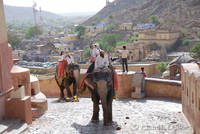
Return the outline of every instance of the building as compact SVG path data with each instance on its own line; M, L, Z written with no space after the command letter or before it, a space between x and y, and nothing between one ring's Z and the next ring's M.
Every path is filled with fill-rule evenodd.
M48 43L45 45L37 45L37 48L40 55L48 55L52 54L56 52L56 48L52 43Z
M68 34L64 36L64 41L67 42L72 42L78 40L78 34L76 33L72 34Z
M60 53L62 51L66 51L64 52L68 51L72 51L74 48L75 47L71 44L65 44L58 43L54 44L55 47L57 52Z
M92 36L90 37L96 36L96 34L103 32L104 32L105 24L99 24L95 26L86 26L85 35L88 36Z
M124 31L129 30L134 30L132 28L133 24L131 23L124 23L119 25L119 30L126 30Z
M176 80L176 79L180 80L181 76L181 64L183 63L187 63L196 62L196 60L192 58L189 54L184 54L176 58L169 63L170 77L171 80ZM178 77L177 75L178 73Z
M166 52L165 48L161 47L154 43L153 44L151 43L149 44L145 42L135 42L137 43L133 43L127 44L125 45L127 49L128 51L129 49L129 55L128 60L129 62L146 61L159 61L161 59L165 59L166 57ZM122 49L123 46L119 46L115 48L115 56L121 55L117 51Z
M147 29L145 30L139 31L139 36L138 41L148 43L155 43L161 45L169 46L174 44L179 38L180 36L180 32L178 31L174 31L162 29Z

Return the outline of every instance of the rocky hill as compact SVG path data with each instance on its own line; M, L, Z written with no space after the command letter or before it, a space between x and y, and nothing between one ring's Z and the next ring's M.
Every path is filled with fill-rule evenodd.
M198 39L198 33L200 30L200 0L115 0L115 1L111 3L107 6L103 8L103 9L94 16L88 19L83 25L91 25L91 23L99 24L100 23L119 24L124 23L128 23L132 22L133 24L148 23L150 22L149 17L153 15L157 15L159 18L159 26L163 28L168 28L175 29L179 30L186 29L188 34L188 37L192 39Z
M4 6L6 19L7 22L20 21L22 22L33 21L33 11L32 7L22 7L8 6L6 5ZM58 15L50 12L42 11L41 15L45 17L43 18L52 19L56 19L62 17Z

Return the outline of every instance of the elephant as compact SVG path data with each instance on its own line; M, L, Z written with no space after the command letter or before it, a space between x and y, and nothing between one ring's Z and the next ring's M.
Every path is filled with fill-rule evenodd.
M70 64L68 65L67 63L65 71L67 73L64 73L64 77L60 78L59 79L57 74L58 70L58 65L56 68L56 72L55 79L60 89L60 98L61 100L65 100L64 91L65 87L66 88L68 97L72 98L73 97L73 101L74 100L78 101L77 94L77 88L79 88L80 84L80 68L78 64ZM72 95L70 88L70 87L73 83L73 96Z
M111 125L113 124L112 117L112 105L114 89L114 84L113 80L114 76L113 77L113 72L112 68L98 68L100 69L96 69L91 73L87 75L86 80L88 81L89 85L87 85L85 84L83 88L79 93L82 93L86 88L87 87L91 93L91 97L93 102L93 115L91 120L94 124L95 123L99 121L99 108L100 100L102 105L103 111L104 125L106 126Z

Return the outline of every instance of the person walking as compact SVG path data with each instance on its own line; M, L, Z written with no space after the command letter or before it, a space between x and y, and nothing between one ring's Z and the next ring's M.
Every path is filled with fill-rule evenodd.
M123 72L125 72L125 68L128 73L128 65L127 60L129 53L129 52L130 51L126 50L126 46L123 46L123 50L119 50L120 54L121 52L122 64Z

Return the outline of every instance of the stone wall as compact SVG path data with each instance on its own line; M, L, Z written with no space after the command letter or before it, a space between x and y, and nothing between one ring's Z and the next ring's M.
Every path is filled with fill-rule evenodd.
M182 85L182 104L183 112L187 118L194 129L195 133L196 134L200 134L200 68L197 64L193 63L184 63L186 64L182 64L181 70L182 77L181 75Z
M147 97L165 97L170 98L181 99L181 81L170 80L160 79L150 78L146 78L146 83L145 92Z
M161 75L161 72L157 69L157 65L159 64L155 63L153 64L134 64L128 65L128 67L129 71L140 72L141 72L141 67L144 67L144 69L148 77L152 76L153 75ZM90 66L87 64L80 64L80 68L82 69L86 69ZM114 65L115 68L119 70L122 70L122 65Z
M147 98L148 97L166 97L170 98L181 99L181 82L179 81L168 80L158 79L147 78L146 81L146 85L145 90ZM117 92L117 96L120 98L131 98L131 94L135 89L134 85L133 84L134 72L130 72L127 74L123 74L119 72L118 73L118 79L119 89ZM59 97L60 95L60 90L54 78L54 76L50 77L42 78L39 79L40 83L40 87L41 91L42 92L48 97ZM84 92L83 97L90 97L90 95L89 91L85 91L87 92ZM84 73L81 74L81 80L84 74ZM66 97L67 93L65 90L65 95Z
M9 50L7 38L6 26L4 13L3 0L0 0L0 121L5 115L5 96L12 87L11 77L10 74L11 64L8 63L11 63L10 60L12 58Z

